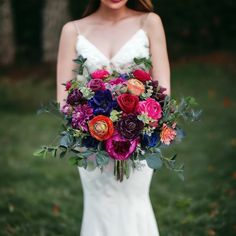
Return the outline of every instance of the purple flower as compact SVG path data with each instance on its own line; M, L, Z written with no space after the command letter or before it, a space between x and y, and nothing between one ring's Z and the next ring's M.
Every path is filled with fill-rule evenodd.
M136 115L132 114L128 114L128 115L123 117L117 122L117 126L116 127L120 135L127 139L131 140L136 138L140 135L141 131L144 127L144 126L143 122L138 119Z
M100 79L93 79L89 81L88 86L92 91L105 90L105 86L104 82Z
M70 115L72 111L72 107L68 104L64 104L62 108L61 107L61 111L64 115L69 116Z
M163 106L164 100L166 96L167 95L163 93L166 91L166 88L165 88L161 86L159 86L159 84L157 80L153 80L155 81L152 81L151 85L153 86L153 93L151 97L158 101L161 105L162 106Z
M94 97L89 100L88 102L89 106L93 108L93 111L94 115L104 115L109 116L111 111L112 111L113 107L115 107L117 104L115 100L113 100L111 92L108 90L98 90L97 92L96 90Z
M130 76L126 73L122 73L124 74L120 74L120 77L125 80L127 80L129 77Z
M67 99L67 103L71 105L75 105L79 104L80 100L81 100L83 95L78 89L75 89L69 93Z
M75 109L72 114L72 127L75 129L80 129L87 132L88 130L87 122L90 120L93 115L93 109L86 104L82 105L78 105Z

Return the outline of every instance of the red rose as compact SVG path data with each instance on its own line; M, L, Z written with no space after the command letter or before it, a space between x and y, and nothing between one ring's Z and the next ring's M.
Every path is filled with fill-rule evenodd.
M133 76L137 79L143 82L145 82L149 80L151 80L151 75L147 72L143 70L139 69L138 69L134 71L133 72Z
M137 106L139 102L139 98L137 96L130 94L122 94L117 97L117 101L120 107L124 112L128 114L128 113L132 113L135 112Z

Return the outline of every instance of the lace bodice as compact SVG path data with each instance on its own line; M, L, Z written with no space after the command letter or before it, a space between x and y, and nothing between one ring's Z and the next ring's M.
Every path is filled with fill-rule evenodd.
M105 67L110 73L114 68L118 72L122 73L127 72L127 66L133 62L133 57L146 57L146 58L150 56L149 45L149 39L146 31L140 28L119 50L111 59L107 58L99 49L84 36L82 34L78 34L77 38L76 47L77 54L87 58L86 64L88 69L90 73L94 71L99 68Z

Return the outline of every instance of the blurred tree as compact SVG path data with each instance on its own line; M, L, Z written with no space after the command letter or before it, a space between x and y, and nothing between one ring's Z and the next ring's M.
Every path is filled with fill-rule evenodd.
M69 1L67 0L45 0L45 3L43 11L43 61L46 62L52 62L56 60L57 54L60 35L61 30L63 25L64 24L70 19L69 12Z
M10 0L1 0L0 3L0 36L1 40L0 55L0 64L10 64L14 62L15 52L14 32L13 25L12 11L11 4Z
M41 61L41 57L42 49L41 43L42 17L41 19L42 13L42 8L45 0L26 0L22 1L16 0L11 0L12 7L14 20L15 39L17 51L16 49L16 59L17 63L27 63L31 64L33 63L37 63Z

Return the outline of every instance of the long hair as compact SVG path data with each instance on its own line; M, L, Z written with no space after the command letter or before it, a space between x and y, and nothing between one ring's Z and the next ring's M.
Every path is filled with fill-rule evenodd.
M154 8L151 0L128 0L127 4L127 8L128 7L134 10L145 12L150 12L154 11ZM82 15L82 17L85 17L93 13L99 8L100 4L100 0L89 0L89 1L85 10Z

